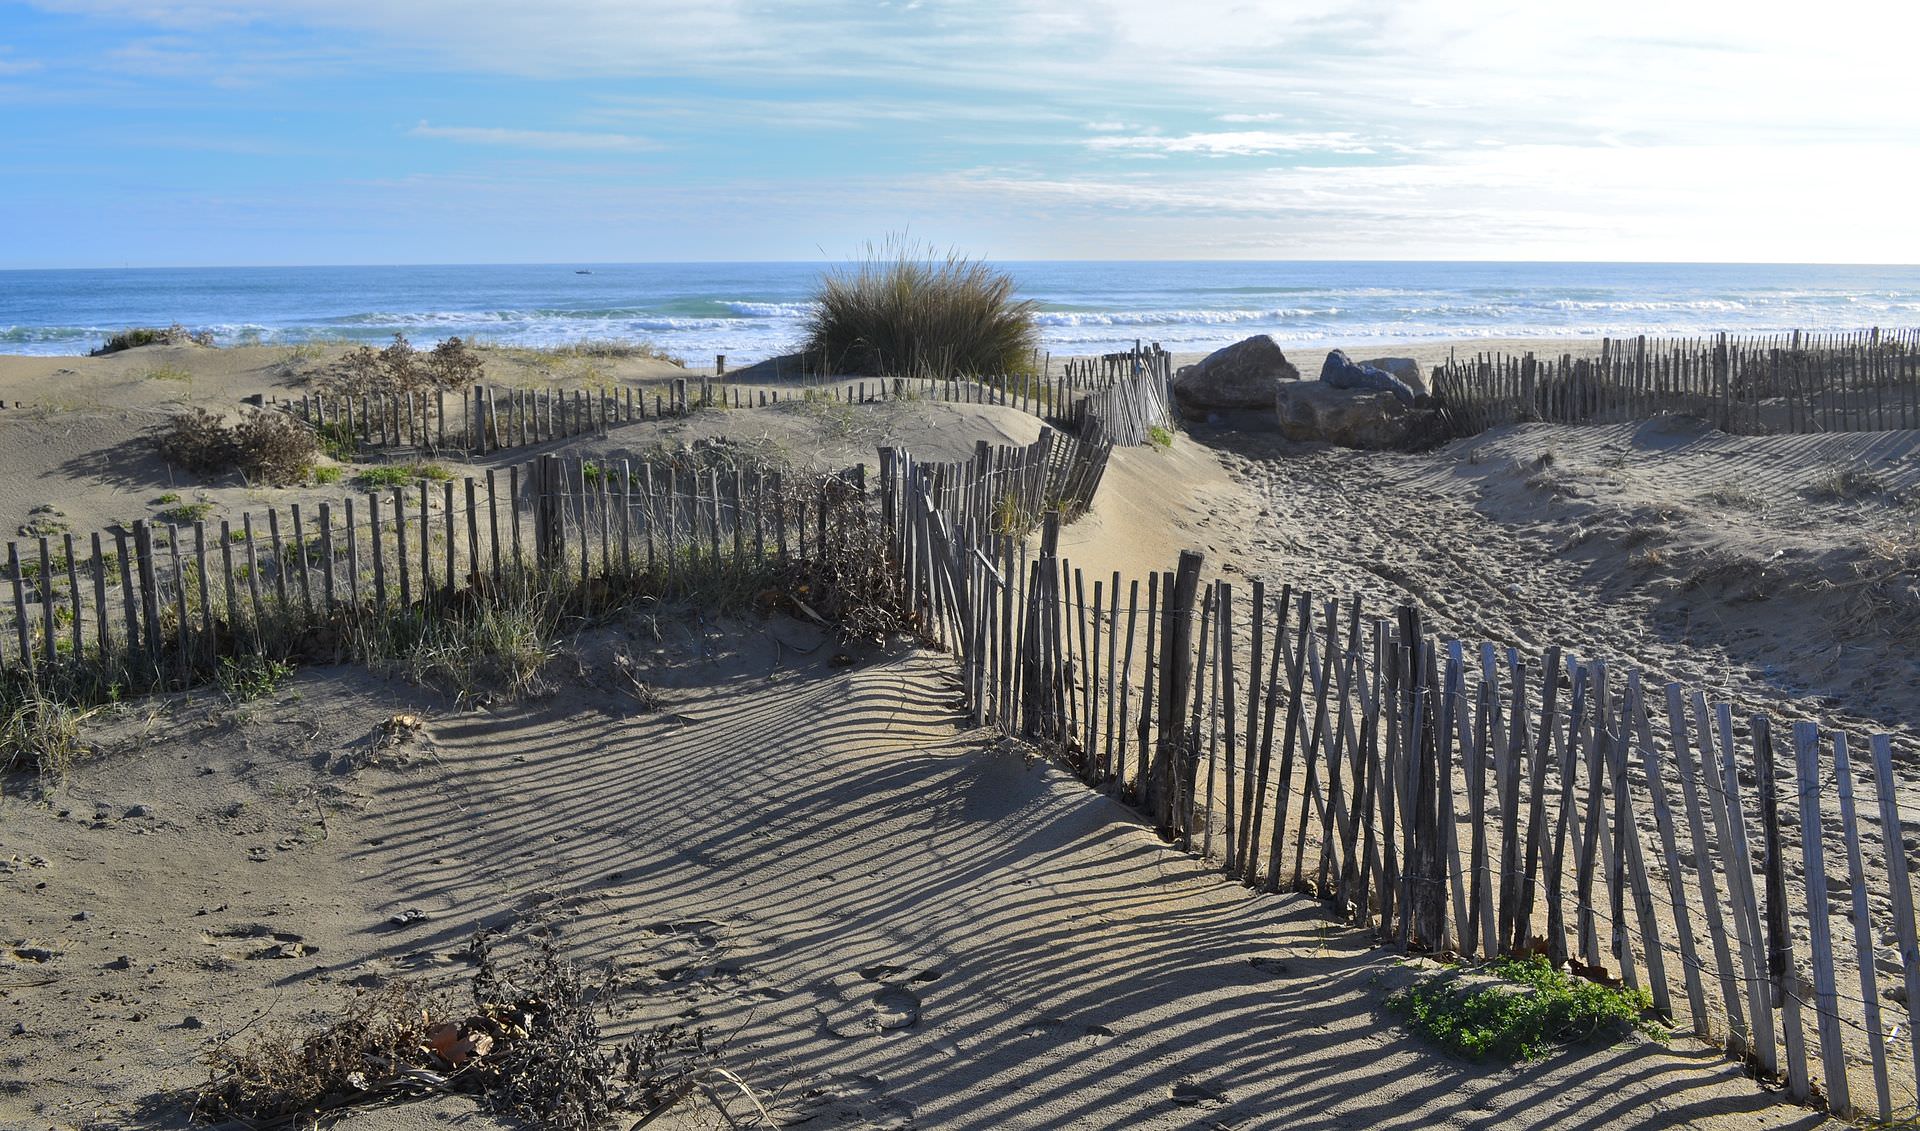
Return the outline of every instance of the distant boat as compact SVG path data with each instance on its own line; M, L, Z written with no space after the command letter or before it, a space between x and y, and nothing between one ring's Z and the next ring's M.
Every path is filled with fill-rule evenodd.
M590 275L594 273L590 270L584 269L577 269L574 273L578 275Z

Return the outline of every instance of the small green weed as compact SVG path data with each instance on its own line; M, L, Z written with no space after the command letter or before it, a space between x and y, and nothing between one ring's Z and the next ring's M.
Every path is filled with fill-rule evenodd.
M1153 447L1163 450L1170 450L1173 444L1173 435L1171 431L1163 426L1153 425L1148 428L1148 438Z
M175 366L155 366L147 369L144 373L145 379L167 381L190 384L192 380L191 372L183 368Z
M343 468L336 466L318 466L313 469L314 482L319 485L330 485L339 483L343 476Z
M1389 998L1389 1006L1405 1018L1411 1028L1449 1051L1473 1059L1532 1060L1545 1054L1554 1047L1637 1031L1662 1040L1666 1033L1646 1017L1653 1003L1645 991L1605 986L1555 969L1545 957L1537 955L1524 958L1498 958L1477 969L1507 982L1476 988L1461 985L1462 969L1442 971Z
M169 505L181 502L182 496L176 492L167 492L157 497L155 501L156 505Z
M391 464L364 470L356 478L356 483L364 489L399 487L408 485L418 480L447 481L454 477L452 471L439 465L416 463L412 464Z
M249 655L241 658L223 657L216 678L222 691L231 702L245 702L259 699L271 694L293 673L292 664L261 655Z
M157 517L161 522L181 526L190 526L197 521L204 521L212 515L215 509L212 503L202 501L190 503L179 503L158 512Z
M358 453L356 437L344 421L328 421L319 425L315 430L321 451L331 459L350 463Z

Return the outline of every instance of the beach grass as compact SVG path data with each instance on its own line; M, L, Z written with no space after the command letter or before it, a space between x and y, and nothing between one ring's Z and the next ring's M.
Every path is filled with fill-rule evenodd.
M817 308L807 321L805 356L824 373L943 378L1023 375L1031 371L1039 338L1033 301L1016 299L1012 276L952 251L944 254L896 240L868 248L865 259L823 276L814 296Z

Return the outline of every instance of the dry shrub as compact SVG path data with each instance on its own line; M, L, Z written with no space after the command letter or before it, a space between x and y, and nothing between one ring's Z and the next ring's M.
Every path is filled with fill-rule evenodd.
M1877 474L1866 468L1850 467L1830 470L1813 481L1806 489L1807 496L1818 501L1835 502L1856 501L1876 496L1885 491L1885 484Z
M270 1032L242 1047L220 1044L206 1057L210 1077L193 1098L193 1113L198 1120L238 1119L254 1122L312 1115L362 1100L407 1069L420 1065L434 1014L445 1009L414 983L399 982L357 995L343 1007L338 1018L321 1030L301 1038L284 1031Z
M283 485L301 482L306 478L320 453L319 442L313 430L285 413L268 410L256 410L248 413L233 430L237 467L251 480Z
M236 464L237 454L233 433L221 418L203 409L196 408L173 415L154 439L160 453L169 463L197 473L216 474L230 469Z
M240 1050L220 1043L208 1056L209 1079L191 1098L195 1119L235 1119L252 1125L314 1122L321 1113L363 1103L439 1091L474 1095L490 1110L546 1131L603 1131L623 1112L651 1115L698 1093L725 1110L719 1089L734 1088L758 1109L759 1101L738 1075L722 1066L709 1030L668 1023L616 1048L604 1048L592 998L579 972L547 939L533 958L510 969L497 964L483 931L471 943L473 1008L464 1017L447 1002L412 983L400 982L353 997L333 1022L304 1037L283 1030L265 1034Z
M1920 533L1906 531L1899 534L1869 537L1860 557L1852 563L1853 577L1842 586L1849 590L1849 614L1860 624L1871 624L1888 633L1907 633L1920 621Z
M90 356L104 356L143 346L158 344L165 345L191 344L212 347L215 343L211 331L190 331L178 322L164 328L138 327L119 332L113 335L100 347L90 352Z
M480 381L484 375L484 359L465 341L455 335L438 343L428 352L417 350L403 334L395 333L393 342L378 350L364 345L350 352L332 367L321 383L324 390L333 395L378 397L464 388Z
M258 409L249 411L237 425L230 426L215 414L196 408L172 416L155 437L156 448L168 462L199 474L217 474L238 469L251 480L280 486L305 480L320 452L319 442L312 429L282 412Z

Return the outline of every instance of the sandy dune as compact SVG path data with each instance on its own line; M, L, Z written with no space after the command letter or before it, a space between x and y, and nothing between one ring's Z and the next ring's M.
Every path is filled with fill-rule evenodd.
M1685 1040L1576 1051L1512 1071L1461 1065L1408 1038L1382 1009L1405 969L1302 898L1255 896L1164 847L1125 810L1016 750L958 730L939 656L885 653L846 669L810 628L782 620L714 623L668 612L595 634L553 672L554 694L492 711L457 711L434 693L346 669L308 671L271 700L233 706L212 693L118 709L94 731L107 752L43 806L16 790L0 801L1 999L20 1029L0 1040L0 1126L128 1126L154 1091L193 1083L206 1041L245 1026L312 1023L348 989L402 976L461 983L465 939L484 924L524 944L541 931L619 975L618 1031L685 1014L733 1035L727 1060L800 1126L1534 1127L1814 1125L1818 1117L1778 1103L1714 1051ZM1671 423L1632 428L1513 428L1421 456L1354 455L1205 430L1116 456L1094 513L1065 531L1063 552L1092 578L1170 568L1180 547L1202 548L1213 571L1361 595L1378 608L1412 595L1442 630L1529 646L1551 639L1704 686L1745 706L1910 733L1917 715L1902 643L1833 614L1850 595L1821 588L1902 528L1916 468L1911 438L1746 439ZM724 436L787 457L840 466L898 442L926 458L964 458L977 440L1030 441L1039 422L1006 409L907 402L858 408L808 403L631 426L585 446L598 453ZM272 365L197 350L191 390L108 411L97 402L0 414L0 493L11 522L20 480L101 520L160 484L104 423L260 386ZM1685 580L1719 553L1776 563L1779 597L1758 598ZM359 1131L476 1120L461 1102L352 1114ZM666 711L640 716L609 671L614 650L627 650L668 697ZM373 758L376 727L401 710L428 717L428 746ZM1840 463L1871 470L1884 491L1826 501L1808 495ZM203 484L224 509L266 505L289 496ZM86 397L117 397L112 381L150 383L133 361ZM209 358L234 366L226 386L198 374ZM104 453L124 461L110 472L74 460ZM387 920L409 907L429 917L402 929Z

